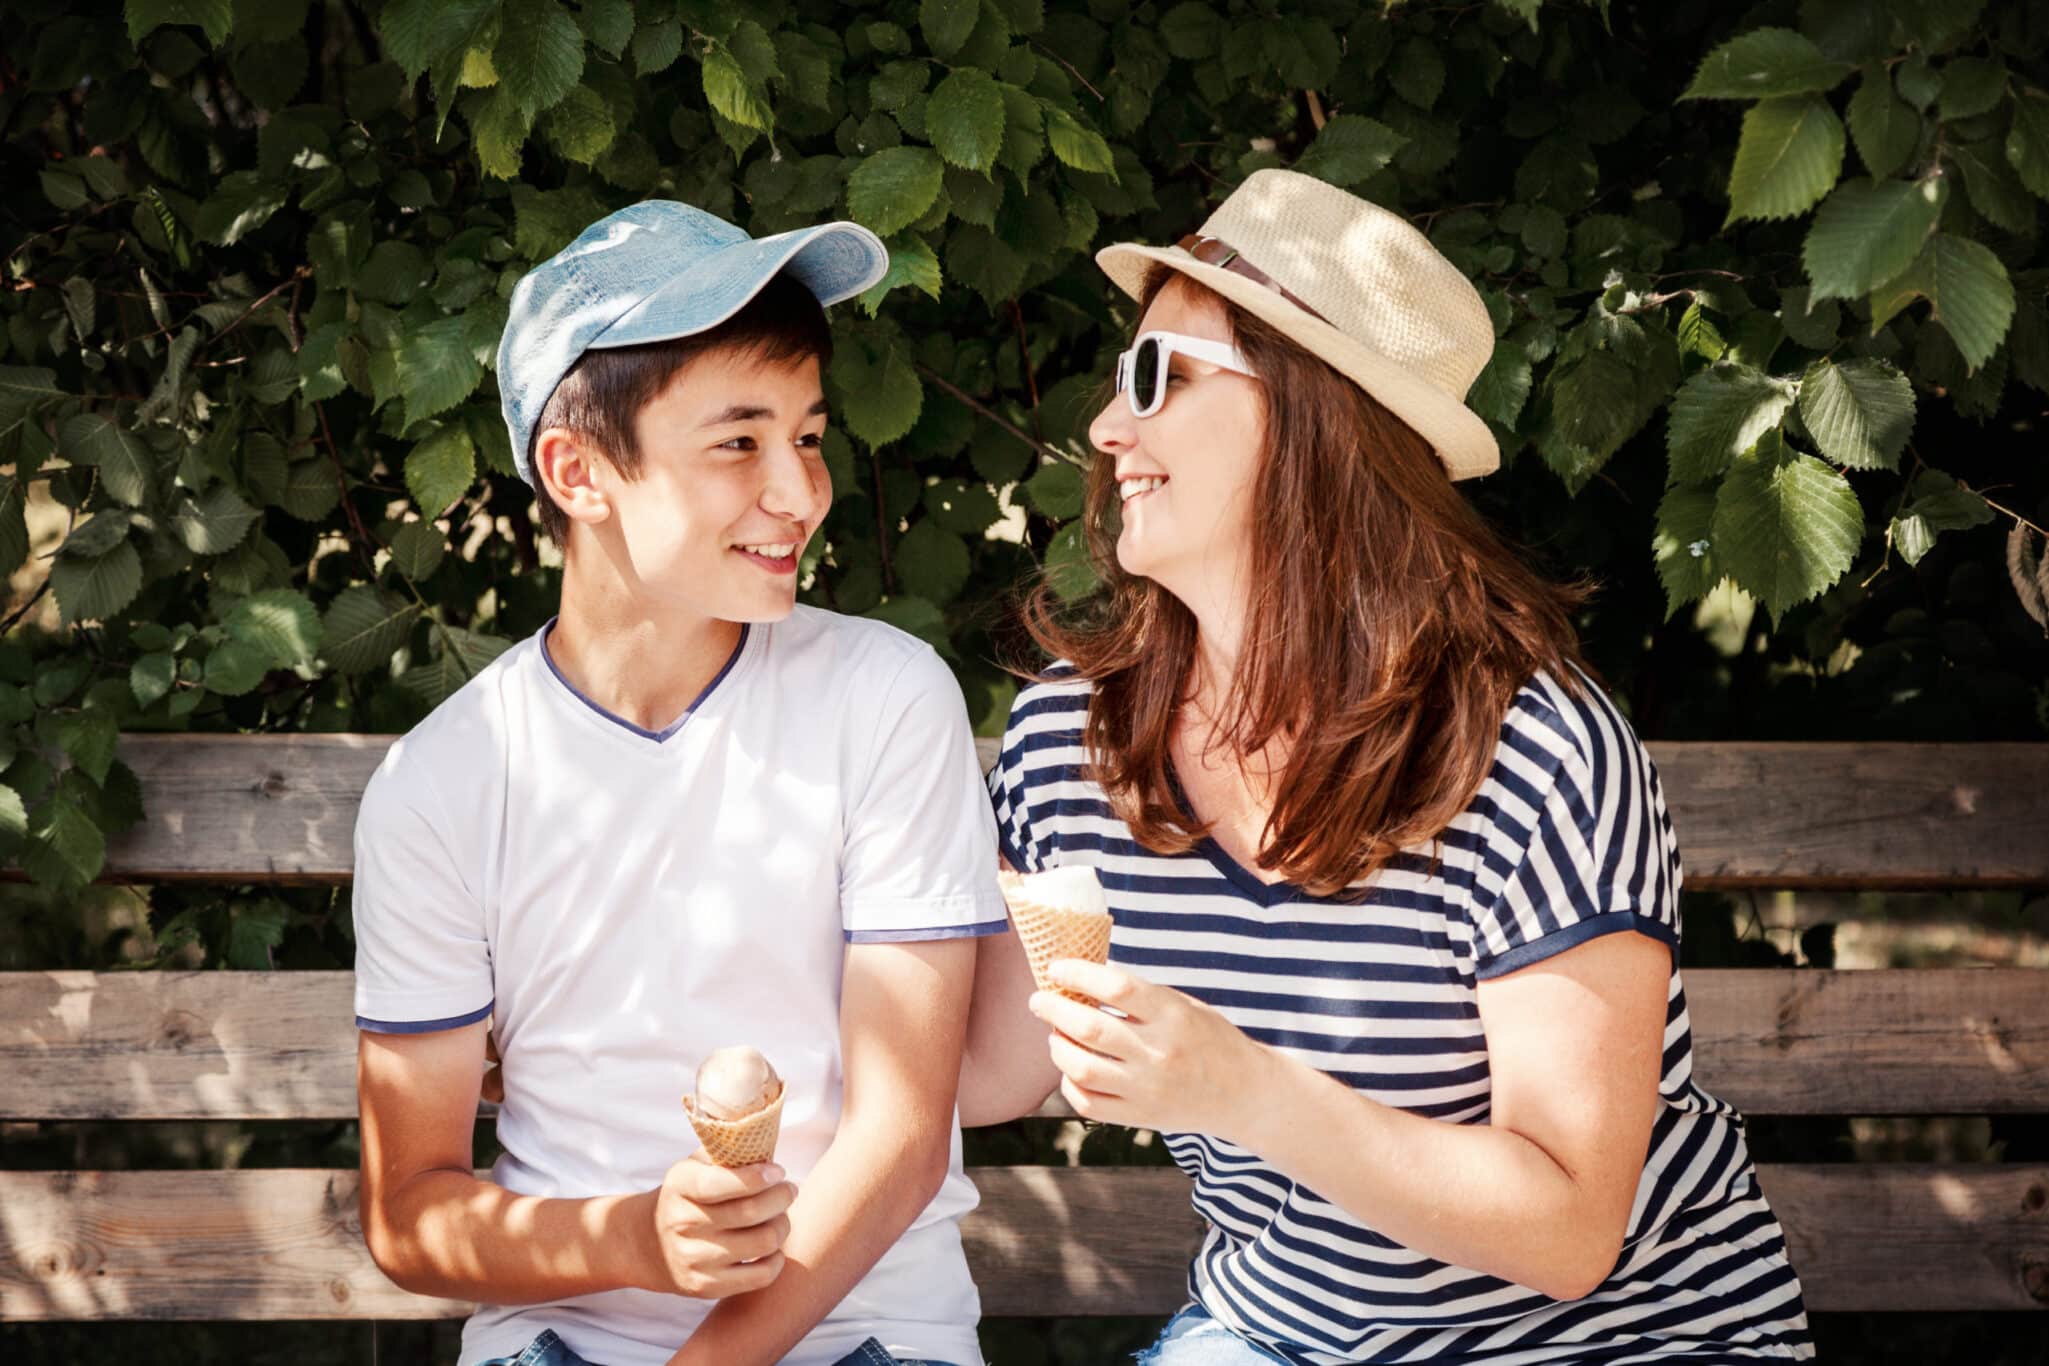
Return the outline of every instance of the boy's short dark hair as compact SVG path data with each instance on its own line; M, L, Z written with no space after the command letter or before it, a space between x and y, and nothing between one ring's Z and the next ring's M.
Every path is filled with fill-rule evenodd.
M551 427L562 427L595 444L628 480L637 477L642 462L634 427L640 410L662 393L690 361L714 349L733 347L766 362L792 362L816 356L822 368L830 364L833 344L822 306L808 288L785 274L771 279L738 313L712 329L685 337L627 347L587 349L565 373L534 424L535 435ZM568 519L536 475L534 484L540 528L559 546L566 544Z

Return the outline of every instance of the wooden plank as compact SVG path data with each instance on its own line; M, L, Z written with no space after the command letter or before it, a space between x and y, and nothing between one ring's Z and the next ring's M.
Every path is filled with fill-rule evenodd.
M352 974L344 972L49 973L0 973L0 1119L52 1120L225 1119L347 1119L356 1115ZM1707 1090L1750 1114L1871 1115L2049 1113L2049 975L2033 969L1723 970L1687 973L1699 1076ZM1058 1101L1042 1113L1068 1114Z
M416 1318L460 1317L468 1306L401 1292L378 1271L361 1242L353 1171L254 1170L230 1172L0 1173L0 1320ZM1921 1165L1765 1167L1759 1177L1785 1227L1811 1310L2039 1310L2049 1306L2049 1168ZM964 1220L963 1235L987 1314L996 1317L1167 1313L1182 1302L1186 1261L1200 1233L1180 1172L1158 1168L977 1168L983 1206Z
M2049 744L1778 744L1653 742L1649 747L1658 762L1692 888L2005 887L2049 884ZM108 878L134 882L197 880L334 883L352 873L351 830L359 793L393 737L370 735L209 736L124 735L120 752L142 781L147 819L108 844ZM991 762L995 741L979 741L984 764Z

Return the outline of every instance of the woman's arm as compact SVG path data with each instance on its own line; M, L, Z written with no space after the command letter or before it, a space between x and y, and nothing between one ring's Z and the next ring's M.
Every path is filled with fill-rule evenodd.
M1058 1030L1048 1044L1069 1099L1083 1116L1128 1125L1207 1133L1244 1147L1376 1232L1427 1256L1513 1281L1557 1299L1578 1299L1600 1284L1617 1260L1657 1114L1671 950L1644 934L1614 932L1478 986L1492 1082L1492 1117L1487 1125L1463 1125L1425 1118L1375 1102L1305 1063L1251 1040L1217 1012L1190 997L1110 968L1065 960L1053 969L1057 980L1129 1014L1125 1021L1047 992L1033 996L1031 1009Z
M846 951L841 1008L841 1049L845 1078L841 1118L831 1145L811 1170L789 1214L783 1269L770 1287L721 1302L671 1360L671 1366L744 1366L777 1362L843 1299L935 1197L947 1173L973 948L970 938L920 942L851 944Z
M1021 942L1013 929L979 939L958 1103L961 1125L968 1127L996 1124L1033 1113L1060 1082L1060 1072L1047 1054L1044 1030L1027 1007L1035 986Z

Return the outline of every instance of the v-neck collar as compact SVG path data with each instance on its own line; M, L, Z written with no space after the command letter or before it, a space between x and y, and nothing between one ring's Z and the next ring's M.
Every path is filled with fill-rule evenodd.
M578 689L558 667L548 647L548 637L560 617L551 617L538 634L540 654L549 672L569 695L600 718L640 739L660 745L681 732L690 719L729 675L740 660L748 644L751 626L742 622L739 637L730 655L718 672L676 719L660 731L650 730L612 712Z
M1288 881L1266 882L1236 860L1211 836L1206 834L1199 838L1195 849L1211 862L1220 874L1260 907L1267 908L1290 902L1326 900ZM1166 764L1166 773L1173 797L1185 821L1192 827L1199 820L1179 777L1176 765L1169 755Z

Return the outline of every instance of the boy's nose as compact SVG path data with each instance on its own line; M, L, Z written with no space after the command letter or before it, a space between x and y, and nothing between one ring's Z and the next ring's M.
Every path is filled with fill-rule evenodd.
M770 514L811 525L822 520L823 506L829 499L829 483L824 490L819 486L826 481L814 475L812 464L794 443L785 443L773 449L768 460L765 481L759 501L760 507Z

